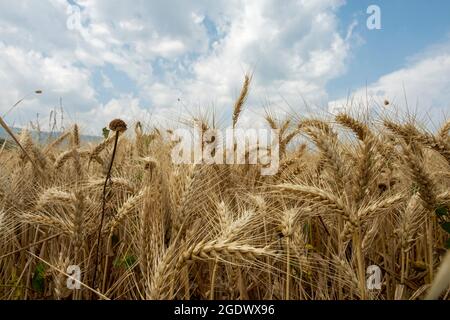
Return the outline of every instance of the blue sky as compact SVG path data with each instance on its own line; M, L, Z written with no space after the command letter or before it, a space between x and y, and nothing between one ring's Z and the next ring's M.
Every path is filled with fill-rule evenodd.
M337 98L346 94L350 90L356 89L362 85L373 82L383 75L401 68L407 63L408 58L412 57L427 48L436 44L448 41L450 34L450 2L443 0L431 0L427 1L413 0L386 0L382 1L364 0L350 0L338 10L338 16L343 26L348 25L355 19L362 22L354 30L362 37L364 44L355 47L348 65L348 71L342 76L331 81L327 87L331 97ZM368 30L363 20L367 18L366 8L372 4L377 4L381 10L382 30Z
M371 106L386 99L394 102L396 108L405 111L404 92L410 104L419 106L418 111L423 119L428 119L437 124L450 109L450 2L445 0L416 1L398 0L371 1L361 0L262 0L172 1L138 0L132 2L115 0L70 0L14 1L0 0L0 116L24 95L28 97L5 120L24 127L38 115L44 131L49 125L49 116L62 98L66 122L79 122L87 133L97 133L111 118L120 117L127 120L170 125L189 114L213 107L227 119L240 87L245 72L253 72L253 80L247 107L240 121L242 126L259 126L266 107L281 115L291 109L300 114L306 112L303 100L322 111L334 113L342 109L358 112L358 103L348 104L348 94L356 101L369 93ZM381 13L381 30L369 30L366 25L369 5L378 5ZM40 88L45 92L39 96L28 93Z

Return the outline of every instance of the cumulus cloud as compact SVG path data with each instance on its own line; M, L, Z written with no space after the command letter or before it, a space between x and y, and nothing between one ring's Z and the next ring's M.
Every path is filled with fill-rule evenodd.
M381 77L375 82L365 87L358 90L352 94L350 99L340 99L329 102L329 112L336 113L342 110L350 110L357 111L361 106L367 100L371 106L382 105L385 100L390 101L390 106L385 109L393 108L398 111L404 114L408 113L415 113L421 120L430 122L435 125L439 124L444 115L448 116L448 110L450 110L450 44L444 44L411 58L407 64L402 68Z
M50 108L55 101L51 98L58 97L65 97L68 101L77 102L77 109L80 113L88 111L88 106L95 101L95 91L89 86L90 76L90 72L86 69L77 68L67 61L58 57L47 57L42 53L31 50L26 51L22 48L6 45L0 41L0 81L2 84L0 98L1 113L5 112L12 105L24 95L37 90L45 90L44 95L37 100L25 100L16 113L26 118L28 114L35 118L36 113L47 114Z
M115 118L120 118L130 124L139 121L145 121L150 119L150 115L148 111L141 108L139 98L129 95L123 95L119 97L111 99L107 104L97 106L85 113L80 116L82 116L81 120L89 121L92 126L99 128L106 125L111 120Z
M73 7L65 0L37 1L17 1L14 6L0 2L0 43L3 49L0 67L0 77L4 85L0 89L2 108L15 102L28 91L40 86L47 94L38 100L29 100L25 107L42 112L62 96L70 112L87 127L96 130L102 125L91 115L100 114L106 118L120 115L124 117L139 116L144 111L156 118L170 118L173 113L182 113L181 109L214 105L223 110L230 110L233 102L239 92L244 73L253 72L254 76L247 110L242 119L250 119L263 105L300 104L303 98L313 102L327 101L326 83L344 73L351 46L351 32L345 36L339 33L339 22L336 16L337 9L345 2L341 0L246 1L242 0L221 1L153 1L135 0L133 4L123 1L99 0L78 0ZM117 74L126 74L126 80L114 78ZM129 86L120 85L121 80L131 82ZM126 88L132 87L133 92L127 92Z

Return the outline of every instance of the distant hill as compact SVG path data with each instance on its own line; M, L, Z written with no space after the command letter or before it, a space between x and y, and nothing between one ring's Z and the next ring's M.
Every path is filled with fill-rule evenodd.
M62 133L60 132L54 132L50 134L49 132L43 132L39 133L35 131L30 131L30 132L32 136L35 141L39 141L41 143L45 143L53 138L57 137ZM102 137L98 136L85 135L81 135L80 138L82 142L93 142L98 141L103 139ZM7 140L11 140L11 139L7 132L1 127L0 128L0 147L1 145L5 139ZM15 134L20 135L21 130L23 129L17 128L11 128L11 129Z

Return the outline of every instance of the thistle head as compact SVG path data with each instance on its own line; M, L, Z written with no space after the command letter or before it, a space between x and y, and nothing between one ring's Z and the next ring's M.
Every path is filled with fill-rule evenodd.
M127 126L125 122L123 120L119 119L115 119L111 121L109 125L109 129L115 132L123 132L127 130Z

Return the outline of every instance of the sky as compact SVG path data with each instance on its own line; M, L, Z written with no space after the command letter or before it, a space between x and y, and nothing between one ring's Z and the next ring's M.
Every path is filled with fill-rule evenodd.
M111 119L119 117L130 123L141 121L148 125L171 125L181 119L213 110L227 122L246 73L253 74L250 95L238 125L249 127L262 125L262 118L267 110L279 115L296 113L302 115L312 112L334 114L344 109L356 113L361 109L378 107L385 100L391 101L391 107L404 112L412 109L436 128L450 112L450 1L442 0L291 0L281 1L269 0L163 1L141 0L129 1L107 0L18 0L14 1L0 0L0 113L10 125L29 126L30 121L39 123L42 130L49 130L57 120L61 123L61 105L63 109L63 126L78 122L86 134L99 134ZM23 97L22 103L5 115L8 109ZM34 90L43 90L42 94L34 94Z

